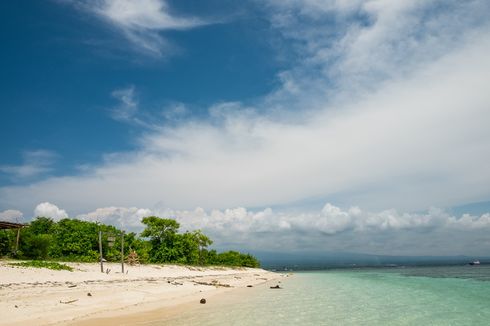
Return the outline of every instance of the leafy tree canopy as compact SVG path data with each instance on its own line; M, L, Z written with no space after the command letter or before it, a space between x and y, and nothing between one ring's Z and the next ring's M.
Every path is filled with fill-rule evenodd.
M149 216L142 219L145 228L139 237L134 233L128 233L123 235L122 231L113 226L87 221L66 218L56 222L46 217L38 217L30 223L28 227L22 229L17 257L35 259L53 259L69 261L96 261L100 258L99 253L98 233L102 230L103 257L109 261L120 261L121 236L124 236L124 252L129 255L130 250L136 252L140 262L169 263L178 263L194 265L220 265L258 267L259 263L255 257L235 251L219 253L207 248L214 242L200 230L188 231L179 234L180 225L176 220L154 216ZM0 255L12 255L17 230L0 230ZM108 236L114 237L116 241L109 246Z

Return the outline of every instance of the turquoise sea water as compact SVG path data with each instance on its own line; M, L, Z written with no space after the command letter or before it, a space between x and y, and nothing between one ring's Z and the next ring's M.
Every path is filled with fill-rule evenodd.
M247 289L241 289L211 300L207 304L152 325L490 325L490 266L443 266L439 267L421 267L331 270L318 272L301 272L281 280L282 290L271 290L268 285Z

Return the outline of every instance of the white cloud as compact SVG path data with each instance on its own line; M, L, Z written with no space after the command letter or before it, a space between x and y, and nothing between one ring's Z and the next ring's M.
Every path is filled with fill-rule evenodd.
M486 36L436 62L410 79L390 83L371 95L342 107L317 111L298 122L285 122L246 111L222 110L211 122L189 121L170 128L147 133L139 139L140 151L107 158L106 163L80 176L52 178L27 186L8 186L0 189L0 206L30 207L47 198L80 213L88 207L124 206L129 202L141 207L152 207L162 200L166 206L184 208L201 206L207 209L239 206L252 207L283 205L311 198L340 198L344 202L375 209L390 207L407 210L423 209L433 205L443 207L488 200L490 177L487 164L490 159L490 130L486 124L490 119L490 94L484 85L490 84L490 37Z
M16 178L27 178L39 175L50 171L50 169L46 167L32 164L25 164L21 165L16 166L12 165L8 165L0 166L0 171L4 173L12 176Z
M480 216L476 216L468 214L464 214L461 218L457 219L453 217L450 220L450 225L457 228L473 229L488 228L490 224L490 213L487 213Z
M327 202L322 209L316 212L296 213L285 211L275 211L270 208L254 211L240 207L228 209L207 211L199 207L193 210L153 209L130 207L109 207L99 208L92 212L78 215L77 219L99 222L116 226L127 231L141 232L145 226L141 223L141 218L152 215L175 219L181 223L181 231L200 229L211 237L218 248L240 248L251 250L285 251L307 249L323 250L328 247L327 251L338 250L383 254L422 254L426 255L457 254L485 254L490 248L490 242L480 240L490 231L490 213L477 216L465 214L459 217L450 214L441 209L433 208L421 213L402 213L394 209L377 212L370 212L354 206L346 210ZM43 203L38 206L44 211L54 211L66 217L64 211L49 203ZM53 216L47 213L43 216Z
M166 1L164 0L140 0L136 1L128 0L84 0L75 2L78 7L93 13L121 31L130 42L138 49L152 55L158 56L167 55L171 48L169 43L160 33L170 30L184 30L193 28L206 24L203 20L193 17L180 17L172 14Z
M111 116L116 120L124 122L137 122L139 121L136 116L139 110L139 102L136 96L134 85L129 87L116 90L112 92L112 96L119 101L119 105L111 110Z
M295 90L329 102L332 97L339 98L339 93L351 100L353 95L360 96L380 88L382 83L397 78L402 78L407 76L460 47L474 36L488 35L488 20L484 14L490 10L490 4L484 0L465 2L454 0L431 0L427 1L409 0L392 1L388 0L346 1L288 0L268 0L272 24L290 41L295 45L292 49L303 59L300 64L288 71L288 78L276 97L286 98L286 105L296 97L288 95L288 86L295 82Z
M0 221L4 221L17 223L21 223L23 218L23 214L22 212L17 210L13 210L9 209L2 212L0 212Z
M358 207L352 207L346 210L327 203L320 212L304 213L276 212L269 208L255 212L242 208L206 211L201 208L189 211L172 210L168 209L153 213L160 216L175 218L181 223L184 230L201 229L212 237L218 247L226 248L230 246L255 250L284 251L298 250L333 251L337 250L369 253L411 255L417 254L428 255L485 254L490 248L490 242L482 240L490 229L490 213L479 216L464 215L460 217L453 216L440 209L432 208L422 213L401 213L393 209L376 212L363 211Z
M166 120L171 121L177 121L181 120L187 116L190 113L188 109L185 104L177 102L167 106L162 112L162 115Z
M242 233L278 232L303 231L307 233L314 233L318 232L327 235L333 235L348 231L356 232L391 231L414 229L441 228L454 228L459 230L486 229L490 228L489 212L478 217L466 214L458 218L447 213L443 210L434 207L423 213L400 213L394 209L385 210L380 212L366 212L355 206L344 210L327 202L320 212L310 213L301 213L275 212L269 208L256 212L250 211L242 207L233 209L219 210L213 210L209 213L199 207L192 211L164 210L153 214L177 218L187 229L205 229L217 234L227 235L231 238Z
M44 202L37 205L34 210L34 216L37 217L39 216L44 217L49 217L56 221L66 218L68 218L68 215L65 210L59 208L55 205L48 202Z
M0 171L10 176L15 179L26 179L35 177L52 171L52 166L56 160L58 156L55 152L47 150L39 149L38 150L26 151L22 153L23 163L19 165L6 165L0 166Z
M152 211L148 209L144 209L133 207L128 208L122 207L105 207L103 208L99 208L92 212L85 214L81 214L76 217L78 219L90 221L95 221L116 226L125 229L141 229L141 218L152 215Z
M136 126L143 127L149 130L161 130L162 122L173 123L177 123L183 121L184 118L188 116L189 112L185 105L179 102L171 103L163 107L158 114L153 114L147 111L139 109L141 106L139 101L137 92L133 84L128 87L114 90L110 95L118 101L118 105L109 110L112 118L118 121L131 124Z

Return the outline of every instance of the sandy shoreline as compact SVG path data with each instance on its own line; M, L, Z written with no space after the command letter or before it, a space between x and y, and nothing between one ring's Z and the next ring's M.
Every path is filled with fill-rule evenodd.
M8 265L8 261L0 261L0 310L2 314L0 325L44 325L61 324L90 325L103 320L105 324L121 324L121 316L127 316L123 319L128 325L136 323L142 317L137 314L146 313L155 317L154 311L177 313L180 305L194 302L198 304L200 298L208 298L224 292L239 288L245 288L249 285L257 285L281 277L281 275L260 269L211 267L204 268L169 265L162 266L156 265L127 266L125 274L120 273L120 264L106 264L105 268L112 270L108 274L100 272L99 264L78 263L66 263L74 268L74 272L33 268L15 267Z

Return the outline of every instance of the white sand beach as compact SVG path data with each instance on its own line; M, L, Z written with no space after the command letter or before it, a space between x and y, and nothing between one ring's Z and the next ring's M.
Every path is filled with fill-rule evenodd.
M170 265L150 265L128 266L122 275L120 264L106 263L103 268L110 273L101 273L99 264L92 263L65 263L75 269L71 272L64 270L60 271L40 268L10 266L8 261L0 261L0 309L1 313L0 325L94 324L99 319L104 318L104 325L121 324L121 320L111 319L117 317L130 316L165 308L169 313L178 311L178 306L188 303L194 303L198 305L201 298L209 298L224 292L256 285L272 280L280 278L280 274L269 272L261 269L213 267L193 267Z

